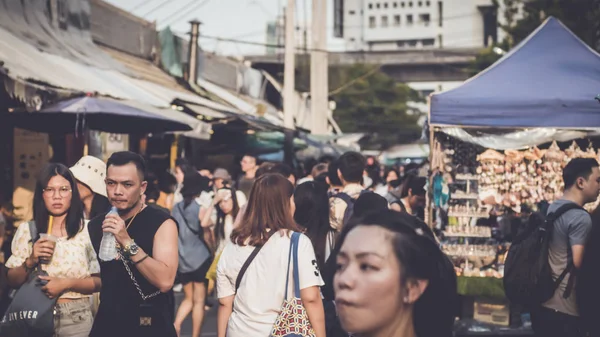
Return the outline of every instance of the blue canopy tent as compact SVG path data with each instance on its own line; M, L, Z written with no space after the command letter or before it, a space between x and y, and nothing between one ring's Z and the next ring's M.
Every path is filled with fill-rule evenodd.
M431 96L430 111L430 125L483 128L531 128L538 127L568 129L579 129L600 128L600 104L595 98L600 92L600 55L590 48L558 20L550 17L526 39L490 67L457 88Z

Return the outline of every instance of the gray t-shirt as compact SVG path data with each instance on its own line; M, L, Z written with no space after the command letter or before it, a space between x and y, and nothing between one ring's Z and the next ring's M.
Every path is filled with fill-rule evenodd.
M556 220L554 224L554 230L549 249L549 262L553 275L554 279L557 279L567 266L568 262L572 260L572 256L568 246L580 245L584 245L592 227L592 221L588 212L578 209L572 209L565 213ZM570 275L567 275L557 289L553 297L542 306L573 316L579 316L578 310L576 304L576 298L574 289L568 298L562 298L566 289ZM567 200L557 200L549 206L548 213L554 212L562 206L572 202Z

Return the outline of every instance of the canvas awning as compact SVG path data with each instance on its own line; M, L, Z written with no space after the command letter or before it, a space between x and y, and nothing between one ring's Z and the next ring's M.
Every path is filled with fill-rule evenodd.
M430 124L436 126L519 128L542 127L568 129L587 129L600 127L600 103L594 99L600 92L600 55L590 48L558 20L550 17L526 39L494 64L487 69L455 89L431 95Z

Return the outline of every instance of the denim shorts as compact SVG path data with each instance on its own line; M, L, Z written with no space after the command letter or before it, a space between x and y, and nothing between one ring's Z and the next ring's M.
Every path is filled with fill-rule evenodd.
M92 303L90 296L85 298L79 299L64 303L57 304L55 308L56 312L54 316L54 337L88 337L93 324Z

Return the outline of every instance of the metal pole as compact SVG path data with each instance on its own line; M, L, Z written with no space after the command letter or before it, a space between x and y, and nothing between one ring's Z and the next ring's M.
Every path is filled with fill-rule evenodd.
M195 84L197 81L198 67L197 60L198 52L198 48L199 28L202 22L195 20L190 21L190 25L191 23L190 40L188 58L188 83Z
M311 95L311 107L312 125L311 130L313 134L327 134L327 128L328 122L327 118L329 101L328 98L328 55L326 51L327 43L326 39L327 5L327 1L319 0L312 0L312 41L311 62L311 79L310 83Z
M433 177L432 172L434 171L433 162L433 158L435 158L435 127L429 124L429 143L430 149L429 160L430 170L428 178L429 182L428 186L429 186L426 196L426 211L425 220L427 224L431 228L435 227L433 222L434 218L434 213L435 208L432 201L433 181ZM431 122L431 96L429 96L427 100L428 110L428 118L427 123Z
M294 124L294 118L296 106L295 101L295 46L295 25L294 21L295 17L295 0L288 0L285 15L285 38L284 61L284 84L283 93L284 115L285 136L284 143L284 161L289 165L293 165L293 142L295 125Z

